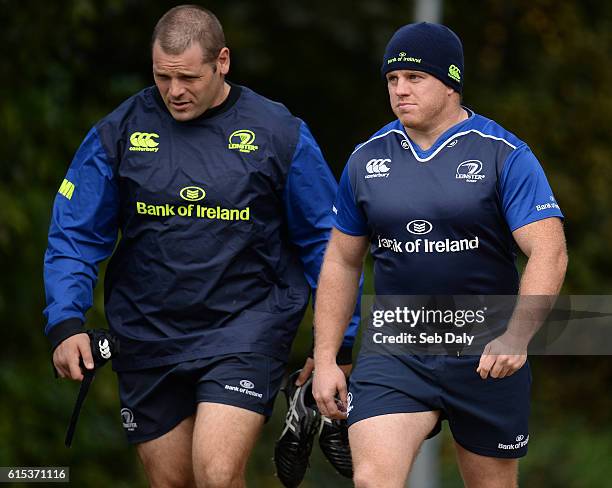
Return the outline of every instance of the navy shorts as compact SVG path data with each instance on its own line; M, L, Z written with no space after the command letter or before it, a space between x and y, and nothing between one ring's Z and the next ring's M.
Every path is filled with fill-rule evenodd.
M285 362L256 353L241 353L194 360L167 366L135 371L119 372L118 377L122 424L130 443L138 443L157 438L170 431L183 420L196 412L198 403L203 402L226 404L246 409L269 417L285 371Z
M480 356L470 356L360 355L350 379L349 390L348 422L349 426L367 418L388 414L440 410L440 420L430 435L434 437L440 430L440 422L446 418L456 442L466 449L480 455L499 458L517 458L526 455L529 438L528 423L530 408L531 375L528 363L512 375L501 379L488 378L483 381L476 371Z

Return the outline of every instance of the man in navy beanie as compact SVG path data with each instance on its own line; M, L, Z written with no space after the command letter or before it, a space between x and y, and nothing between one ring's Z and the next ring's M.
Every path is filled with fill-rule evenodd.
M517 487L518 459L526 454L529 440L528 422L531 376L527 359L527 344L545 317L545 306L525 321L518 305L500 332L488 337L476 350L456 345L463 324L456 319L445 325L444 334L423 334L424 320L410 322L390 310L376 308L390 296L421 299L423 314L430 311L421 297L447 297L446 304L458 296L509 295L521 305L532 295L554 299L561 287L568 266L561 212L540 164L526 143L494 122L461 105L464 77L463 49L458 36L442 24L420 23L403 26L393 35L385 50L381 71L387 83L391 107L397 118L354 149L344 170L335 203L335 225L321 271L315 314L315 374L313 392L323 416L348 419L356 487L404 487L415 457L423 441L439 432L441 420L447 420L454 438L460 470L467 487ZM369 246L374 264L376 300L348 390L344 375L334 361L356 298L360 272ZM521 278L515 262L517 246L529 258ZM434 353L427 344L438 337L446 342ZM483 313L486 328L486 309L463 312ZM416 346L398 346L404 339Z

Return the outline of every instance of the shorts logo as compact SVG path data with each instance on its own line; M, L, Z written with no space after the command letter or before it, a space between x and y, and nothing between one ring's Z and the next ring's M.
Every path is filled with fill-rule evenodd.
M386 163L390 163L392 159L371 159L366 165L366 170L368 174L365 177L365 179L374 178L384 177L385 178L389 176L390 169Z
M485 178L485 175L480 173L482 170L482 162L478 160L468 160L459 164L456 171L456 179L464 180L468 182L476 182L481 180Z
M409 222L406 226L407 231L413 234L418 235L423 235L429 233L433 229L433 225L429 221L423 220L414 220Z
M253 383L247 380L240 380L240 387L226 384L224 387L225 390L232 391L243 394L249 396L259 398L263 398L262 394L252 390L255 386Z
M240 380L240 385L244 388L249 389L253 389L255 385L250 381L248 380L243 380Z
M243 129L235 131L230 135L228 149L237 149L241 152L248 153L258 150L259 146L253 144L255 137L254 131Z
M103 359L108 359L111 357L111 353L108 340L104 338L103 342L101 339L98 343L99 350L100 354Z
M347 396L347 417L349 413L350 413L354 406L353 403L353 395L350 391Z
M135 430L137 427L137 423L134 422L134 415L132 411L128 408L122 408L120 411L123 423L123 427L130 432Z
M73 183L66 179L64 179L58 191L58 193L62 195L69 200L71 199L75 188L75 186Z
M159 138L159 135L155 133L135 132L131 134L130 139L131 146L129 148L130 151L135 151L156 152L160 149L157 147L159 144L155 139Z
M202 188L195 186L189 186L181 189L180 194L181 198L187 201L191 201L192 202L201 200L205 197L206 193Z
M523 435L519 435L515 437L516 442L508 444L498 443L497 448L503 450L514 450L519 449L524 447L528 444L529 440L529 435L525 436Z
M449 66L448 75L449 77L458 82L462 81L461 80L461 74L460 70L456 65L452 64Z

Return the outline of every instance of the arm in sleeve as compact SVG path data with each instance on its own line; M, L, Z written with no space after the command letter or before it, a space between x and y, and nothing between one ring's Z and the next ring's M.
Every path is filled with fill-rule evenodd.
M557 203L540 163L529 148L525 145L514 150L506 160L500 176L499 185L503 213L512 232L521 227L533 222L547 218L556 217L563 219L563 215Z
M54 348L65 339L82 331L86 311L92 306L93 290L97 281L99 263L109 257L114 248L118 232L117 218L119 201L117 183L112 166L100 140L97 130L93 127L87 135L77 152L55 198L48 237L48 245L44 258L44 280L47 305L43 313L48 321L44 331Z
M315 140L305 123L300 126L299 138L287 178L284 194L284 201L290 238L297 247L304 267L306 278L313 292L313 299L316 298L317 281L333 222L332 209L337 187L336 182ZM358 300L355 311L345 335L338 358L340 365L350 361L350 356L360 318L360 300Z
M353 188L351 184L349 173L350 164L347 164L341 176L340 182L334 206L334 223L335 227L344 233L353 236L363 236L369 234L366 218L363 213L358 207L355 200Z

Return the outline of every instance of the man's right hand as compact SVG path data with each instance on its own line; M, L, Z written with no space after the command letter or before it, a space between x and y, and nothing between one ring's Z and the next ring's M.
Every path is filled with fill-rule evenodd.
M69 337L60 343L53 353L53 363L58 373L61 378L68 378L79 381L82 381L84 377L79 364L81 357L87 369L94 369L94 364L88 333L80 333Z
M346 419L347 415L346 411L347 405L347 386L345 374L339 366L334 362L324 366L318 364L315 368L315 373L313 379L313 395L317 403L320 413L328 418L337 419ZM340 399L340 404L337 403L336 398L338 392Z

